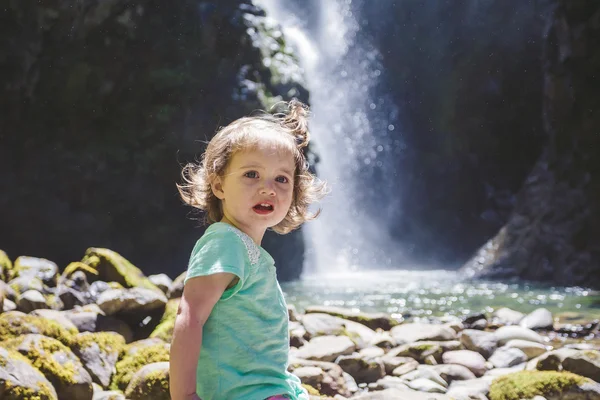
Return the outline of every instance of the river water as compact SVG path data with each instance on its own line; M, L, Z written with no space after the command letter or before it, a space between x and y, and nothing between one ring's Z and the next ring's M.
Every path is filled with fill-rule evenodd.
M576 323L600 318L600 292L578 287L556 287L530 283L510 283L467 281L457 272L441 270L419 271L397 270L395 271L377 271L324 274L308 276L299 281L281 284L287 301L301 311L308 306L319 305L342 307L368 312L385 312L397 317L429 317L450 315L459 317L478 312L491 312L497 308L507 307L524 313L528 313L540 307L548 308L563 323Z

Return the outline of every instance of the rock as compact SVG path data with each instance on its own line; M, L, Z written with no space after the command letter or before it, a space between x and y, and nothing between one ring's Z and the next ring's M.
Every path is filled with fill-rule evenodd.
M127 388L124 393L127 399L134 400L145 400L149 399L156 400L170 400L169 387L169 362L156 362L144 366L133 376Z
M166 295L169 291L173 282L171 278L167 275L163 273L159 274L151 275L148 278L151 282L161 290Z
M562 362L568 357L574 355L575 357L578 353L578 350L566 348L563 348L555 350L546 353L536 359L531 360L532 364L531 369L535 369L545 371L558 371L562 369ZM526 369L530 369L529 367Z
M352 398L354 400L425 400L452 400L451 398L443 394L431 393L424 393L407 389L409 388L403 389L391 388L380 391L363 394Z
M173 282L166 296L170 299L182 297L184 285L184 281L187 273L187 271L185 271L179 275Z
M506 368L525 363L528 359L527 355L521 350L517 348L511 348L504 346L497 349L492 356L489 358L489 362L493 364L495 368Z
M299 348L303 346L306 342L305 336L309 336L308 335L304 327L298 322L294 321L290 321L288 326L290 338L290 346L292 347Z
M519 325L525 328L536 330L537 329L549 330L553 329L554 320L551 312L547 309L543 308L539 308L534 311L523 318L519 323Z
M326 314L312 313L314 314L307 314L302 317L301 321L309 336L311 338L318 336L339 336L344 334L344 326L345 328L344 319Z
M7 312L14 311L17 309L17 305L12 301L7 298L4 298L3 301L2 308L2 312Z
M64 312L55 310L43 309L38 309L31 312L31 315L40 317L48 320L52 320L56 322L61 326L69 331L74 333L78 332L77 327L66 317Z
M307 366L294 369L293 373L301 380L301 382L315 388L319 387L321 383L325 380L326 375L324 371L320 368L315 366Z
M369 359L379 358L384 356L385 355L385 351L381 348L377 347L369 347L367 348L361 349L359 352L360 356Z
M166 304L165 310L163 315L159 323L149 337L154 338L154 337L159 338L167 342L171 342L176 318L179 305L180 301L180 298L176 298L174 299L170 299Z
M124 322L119 319L105 316L101 313L90 311L78 311L76 312L68 312L64 314L77 328L81 332L115 332L124 337L126 343L130 343L133 339L133 333L130 327Z
M135 342L125 347L125 354L122 359L117 362L116 367L116 371L111 381L110 389L124 391L130 383L133 376L143 367L149 364L169 361L169 345L157 339L158 343L143 341L140 344Z
M311 386L318 390L321 394L329 396L335 396L339 395L349 397L357 389L356 384L351 376L343 372L339 365L333 363L299 359L291 356L290 361L290 368L291 372L295 373L296 369L307 367L319 367L326 375L317 381L313 380Z
M29 359L48 379L53 385L60 400L91 400L93 395L92 379L79 360L70 349L55 339L37 334L28 334L18 338L12 339L3 343L6 348L17 351Z
M27 290L18 297L16 304L18 310L25 313L29 313L34 310L39 309L45 308L49 308L43 295L39 291L33 290Z
M456 381L452 382L446 394L451 398L455 400L487 399L490 386L494 378L485 376L480 378L470 380Z
M356 348L355 344L346 336L319 336L312 339L304 346L297 351L296 357L309 360L326 361L332 362L336 360L338 356L352 354Z
M54 321L45 319L34 315L27 315L17 311L6 312L0 315L0 338L6 339L17 338L29 334L39 334L59 340L63 344L69 345L72 339L73 335L77 334L77 330L71 330L61 326Z
M501 308L497 310L492 313L492 319L497 323L504 325L518 325L525 315L523 313L507 308Z
M388 352L387 356L410 357L422 363L424 363L427 358L431 356L439 363L442 359L443 350L441 346L434 342L413 342L415 343L406 344L393 349Z
M107 316L118 314L129 314L144 315L157 310L165 306L168 300L162 292L138 287L128 289L109 289L98 296L97 304Z
M85 295L78 291L70 287L63 285L59 285L57 292L57 295L64 304L63 310L68 310L72 309L77 306L81 306L89 303L89 299Z
M43 400L58 400L58 397L53 386L40 371L32 366L29 360L17 352L0 347L0 397L4 400L18 400L27 398Z
M29 290L35 290L42 293L44 289L42 281L38 277L22 276L12 279L8 284L9 286L17 296Z
M497 338L494 333L470 329L466 329L460 333L459 338L461 342L466 349L478 352L486 359L497 349Z
M4 281L5 282L9 281L12 277L9 276L12 272L12 262L11 260L6 253L2 250L0 250L0 281Z
M5 299L9 299L13 301L15 301L18 295L18 293L9 285L5 282L1 280L0 281L0 293L3 293ZM41 289L41 284L40 287Z
M335 362L341 367L343 371L347 373L353 377L357 383L368 383L375 382L380 379L385 375L385 368L383 362L379 359L367 358L357 354L353 355L341 356Z
M119 334L112 332L104 332L96 333L84 332L75 336L71 347L75 355L79 358L94 381L105 389L109 387L112 375L122 350L125 346L125 339Z
M537 357L545 353L549 350L542 344L535 342L528 341L519 339L514 339L506 343L504 347L515 348L519 349L525 353L527 357L527 360Z
M480 354L476 352L469 350L459 350L447 352L442 355L442 359L444 364L452 364L461 365L469 369L475 376L479 377L483 375L487 370L486 365L486 361L484 357Z
M107 282L117 282L125 288L142 288L159 292L164 295L161 290L148 279L139 268L136 267L118 253L109 249L101 248L88 248L81 262L93 268L98 272L98 277L88 274L88 280L101 280Z
M396 343L393 339L389 332L380 331L376 331L375 336L371 341L371 345L379 347L385 349L390 349L396 346Z
M512 367L502 368L495 368L491 369L486 372L485 376L492 377L498 377L525 370L526 363L522 363Z
M595 400L600 399L600 384L583 377L567 372L545 371L523 371L496 378L490 387L489 395L490 399L521 398L529 399L535 396L542 396L549 400Z
M476 379L475 374L465 366L456 364L442 364L438 365L430 366L420 365L419 368L430 368L437 372L445 382L450 383L456 380L465 380Z
M411 372L415 370L419 367L419 362L409 357L393 357L396 359L402 359L409 360L398 366L392 370L391 375L396 376L402 376Z
M590 350L584 350L577 352L579 353L566 356L562 362L562 366L564 370L589 378L597 382L600 382L600 351Z
M381 329L388 332L392 327L397 326L399 322L391 317L392 316L382 313L369 313L357 312L352 310L339 307L317 306L307 307L305 311L306 314L317 313L327 314L362 324L373 330Z
M437 373L435 369L431 368L431 366L423 366L424 368L419 367L418 369L402 376L403 379L407 381L421 380L425 379L435 383L440 386L444 388L444 394L445 390L448 386L447 382Z
M392 374L395 369L399 367L408 363L415 363L418 367L418 362L411 357L402 357L396 356L392 354L387 354L381 358L381 359L384 364L385 370L388 375ZM409 370L404 373L408 372L411 370L417 368L416 367Z
M298 313L295 306L292 304L287 304L288 318L289 321L292 322L299 322L298 317Z
M369 390L377 391L389 389L408 389L407 382L404 378L390 376L386 376L374 383L368 385Z
M544 343L544 339L540 335L533 331L529 329L518 326L505 326L497 329L494 334L498 340L498 344L501 346L505 344L510 340L519 339L540 343Z
M98 392L94 392L93 399L91 400L127 400L123 393L119 391L100 391Z
M414 390L422 392L433 393L445 393L448 391L445 387L438 384L428 379L423 378L419 378L408 382L408 387Z
M364 325L353 321L344 320L343 324L344 328L343 334L351 339L356 345L358 349L363 349L369 347L372 343L376 336L375 331Z
M55 287L57 283L58 275L58 268L55 263L46 259L26 256L20 256L15 261L12 271L13 277L25 277L41 279L42 282L48 286Z
M420 323L406 323L404 324L393 327L390 333L397 344L405 344L420 341L430 340L431 341L437 341L456 340L457 338L456 332L452 329L446 326Z

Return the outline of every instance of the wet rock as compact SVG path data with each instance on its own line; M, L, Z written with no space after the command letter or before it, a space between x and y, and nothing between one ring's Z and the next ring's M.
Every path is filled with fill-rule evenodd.
M459 350L447 352L442 355L442 359L444 364L452 364L461 365L465 367L471 371L475 376L479 377L483 375L487 370L486 365L486 361L484 357L480 354L476 352L469 350Z
M413 342L415 343L406 344L393 349L388 352L387 356L410 357L422 363L426 361L428 357L433 357L437 363L441 362L443 353L444 351L439 344L432 342Z
M317 367L324 371L325 376L317 382L313 381L312 387L316 388L322 395L333 396L340 395L349 398L354 391L356 384L351 376L343 372L339 365L332 363L300 359L295 357L290 357L290 370L294 373L296 369L306 367Z
M494 333L498 341L498 344L501 346L505 344L511 340L520 339L540 343L544 343L544 339L537 333L532 330L518 326L505 326L497 329Z
M525 316L523 313L504 307L494 311L492 315L492 319L497 323L504 325L518 325Z
M489 359L489 362L493 364L495 368L506 368L514 366L520 364L525 363L528 359L527 355L523 351L518 348L512 348L504 346L497 349L492 355Z
M397 344L403 344L426 340L433 341L437 341L456 340L457 338L456 332L451 328L441 325L418 323L407 323L394 327L390 332L392 336Z
M356 312L352 310L339 307L313 306L305 309L306 314L317 313L327 314L366 325L368 327L373 330L381 329L388 332L392 327L397 326L399 322L391 317L392 316L382 313L372 313Z
M519 349L525 353L527 357L527 360L537 357L545 353L551 349L540 343L534 342L518 339L514 339L506 343L504 347L511 348L515 348Z
M562 366L564 370L583 376L587 377L597 382L600 382L600 351L590 350L579 351L577 354L567 355L562 362Z
M562 369L562 363L567 357L571 356L575 356L578 354L578 350L566 348L562 348L555 350L551 351L531 360L531 365L528 364L527 369L535 369L543 371L558 371Z
M295 355L296 357L310 360L325 361L334 362L339 356L352 354L356 348L355 344L346 336L319 336L312 339L304 346L297 351Z
M338 336L344 334L345 321L341 318L321 313L315 313L311 314L307 314L302 317L301 321L309 336L311 338L318 336L324 336L329 335Z
M452 382L446 394L452 399L461 400L482 399L486 399L489 392L490 386L494 378L485 376L480 378L470 380L456 381Z
M69 331L74 333L78 331L77 327L69 320L63 311L52 310L48 309L38 309L31 312L31 315L40 317L49 320L55 321L61 326Z
M359 354L353 354L355 355L341 356L335 361L342 369L342 370L350 375L359 383L370 383L382 378L385 374L385 368L383 362L377 358L370 358L364 357Z
M476 378L475 374L469 369L463 365L453 364L441 364L432 366L420 365L419 368L430 368L437 372L441 377L445 381L449 384L456 380L468 380Z
M554 320L552 313L548 310L544 308L539 308L534 311L523 318L519 323L519 325L525 328L536 330L549 330L553 329Z
M98 298L97 303L104 313L109 316L116 314L130 314L143 315L166 306L167 300L166 296L161 292L154 290L136 287L131 289L110 289L102 293Z
M12 271L14 277L27 277L32 278L34 277L41 280L45 284L52 287L56 286L58 277L58 266L53 262L47 259L24 256L20 256L15 261Z
M491 332L480 331L478 330L466 329L460 333L459 337L461 342L466 349L478 352L486 359L494 352L497 347L497 337Z

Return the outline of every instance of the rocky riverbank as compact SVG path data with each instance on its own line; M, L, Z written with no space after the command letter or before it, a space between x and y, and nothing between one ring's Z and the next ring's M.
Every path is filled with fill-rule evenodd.
M385 314L366 314L328 307L311 307L300 313L290 306L290 370L300 378L314 398L357 399L456 399L518 400L523 399L600 399L600 337L598 320L578 325L558 325L550 311L541 308L527 315L505 308L460 319L455 317L426 320L399 320ZM168 388L169 347L176 310L182 290L183 275L173 281L164 275L146 276L126 259L109 249L89 248L81 261L73 262L62 271L50 260L21 256L13 262L0 250L0 376L0 398L8 400L29 398L70 400L169 399Z

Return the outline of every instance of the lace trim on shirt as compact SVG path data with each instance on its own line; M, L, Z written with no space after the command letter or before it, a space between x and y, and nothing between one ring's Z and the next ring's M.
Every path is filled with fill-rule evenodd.
M247 250L247 251L251 265L255 265L258 263L260 256L260 250L254 241L246 234L240 230L232 226L228 226L227 228L237 234L244 244Z

